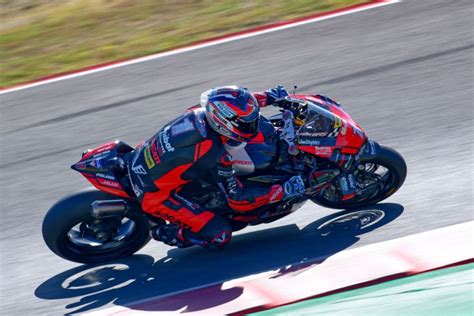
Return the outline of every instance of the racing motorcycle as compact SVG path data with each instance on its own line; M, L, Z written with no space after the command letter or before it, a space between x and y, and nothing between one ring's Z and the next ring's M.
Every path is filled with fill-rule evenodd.
M234 159L234 167L240 181L270 184L282 183L295 175L304 176L306 189L303 196L263 206L256 211L246 214L229 211L225 213L235 232L248 226L272 222L294 212L308 200L324 207L335 209L351 209L372 205L394 194L403 184L407 171L406 163L398 152L369 139L359 125L345 112L340 104L327 97L319 95L294 95L277 100L278 113L268 118L261 117L261 124L271 128L276 140L266 141L257 136L255 141L228 148ZM42 229L43 237L48 247L57 255L68 260L81 263L97 263L130 256L149 242L151 227L158 225L167 225L166 221L153 218L143 212L131 189L126 166L134 149L122 141L114 141L83 153L82 158L70 168L79 172L95 187L77 192L65 197L52 206L44 218ZM222 212L226 205L225 197L217 185L208 183L201 179L202 192L197 193L200 204L211 210ZM197 106L188 110L198 110Z

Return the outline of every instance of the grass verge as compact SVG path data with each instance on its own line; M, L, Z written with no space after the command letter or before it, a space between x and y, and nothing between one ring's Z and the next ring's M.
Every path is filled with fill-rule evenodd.
M0 88L51 74L68 71L113 60L137 57L168 50L174 47L260 25L335 9L354 4L367 2L367 0L244 0L238 1L222 0L49 0L0 0L0 61Z

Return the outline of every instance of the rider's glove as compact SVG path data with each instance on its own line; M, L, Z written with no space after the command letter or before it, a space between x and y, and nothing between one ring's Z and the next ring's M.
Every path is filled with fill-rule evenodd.
M287 96L288 96L288 92L286 90L282 85L278 85L277 87L270 89L266 91L267 97L267 104L273 104L277 101Z
M290 199L294 197L298 197L303 195L305 190L305 186L303 180L301 176L293 176L293 177L283 184L284 192L285 193L283 197L284 201Z

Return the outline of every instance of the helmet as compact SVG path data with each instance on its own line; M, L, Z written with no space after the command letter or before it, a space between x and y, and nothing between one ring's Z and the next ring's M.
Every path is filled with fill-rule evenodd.
M201 94L201 106L204 108L206 117L209 124L216 132L230 139L241 142L245 142L250 140L256 136L258 132L259 110L258 102L252 94L245 88L234 86L225 86L208 90Z

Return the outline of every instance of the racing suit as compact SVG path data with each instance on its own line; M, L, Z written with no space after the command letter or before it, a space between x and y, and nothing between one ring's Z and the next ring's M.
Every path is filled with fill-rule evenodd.
M227 140L209 127L206 121L204 110L200 108L195 108L187 111L181 116L167 124L152 137L137 147L129 162L129 173L132 187L134 192L141 204L143 211L151 215L176 224L180 229L178 235L182 242L186 239L190 239L202 241L202 245L224 245L230 240L232 229L230 223L226 218L207 209L197 203L200 188L196 187L200 179L211 184L217 184L226 196L228 207L238 212L249 212L263 205L280 201L284 195L283 187L277 184L265 187L245 186L237 179L233 166L233 159L224 145ZM253 93L261 107L268 104L266 93Z

